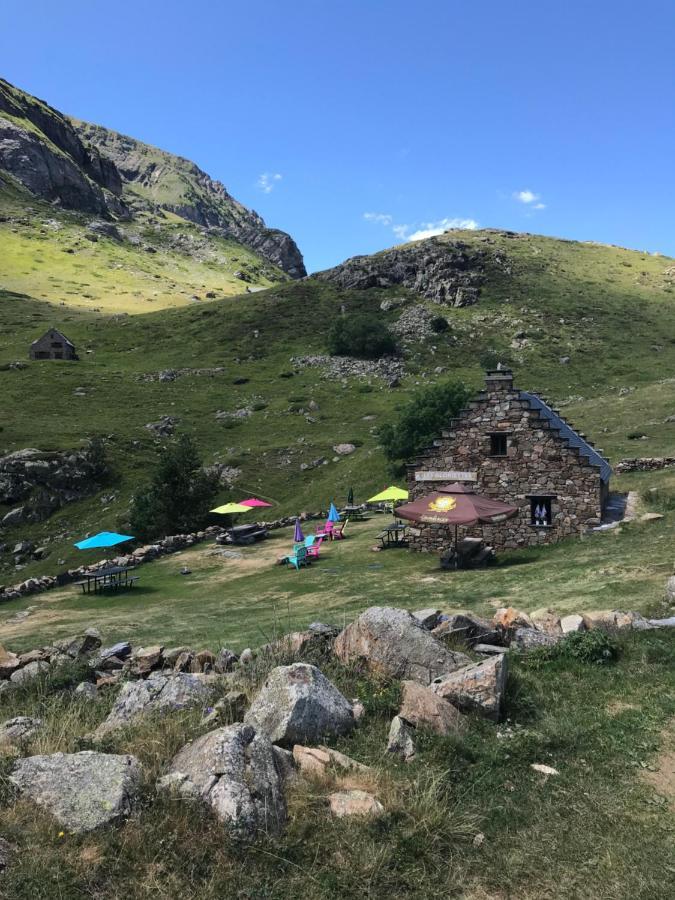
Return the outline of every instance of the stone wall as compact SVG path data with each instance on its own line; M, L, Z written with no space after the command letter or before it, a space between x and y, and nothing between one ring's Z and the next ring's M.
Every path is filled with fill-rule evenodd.
M615 467L615 473L624 473L638 471L649 471L658 470L671 467L675 467L675 457L656 457L652 458L627 458L620 461Z
M513 549L554 542L571 535L579 534L600 523L608 486L600 480L599 470L565 442L513 387L512 378L509 373L487 380L487 389L476 398L434 445L408 467L408 486L411 500L433 491L444 482L417 481L414 473L426 470L476 472L475 492L520 507L518 516L497 525L488 525L459 530L459 537L467 535L480 537L497 549ZM454 532L442 526L421 525L412 529L411 548L424 551L442 551L454 542ZM546 528L531 525L530 496L551 496L551 523ZM491 433L506 434L507 456L491 456Z

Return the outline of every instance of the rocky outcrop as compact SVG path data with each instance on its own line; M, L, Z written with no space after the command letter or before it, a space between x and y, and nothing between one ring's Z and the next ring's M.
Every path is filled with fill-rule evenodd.
M496 269L503 273L510 273L510 263L502 253L487 246L479 248L459 238L435 237L368 256L357 256L332 269L318 273L313 277L334 284L343 289L389 288L399 286L407 288L426 298L447 306L462 307L476 303L488 273Z
M55 201L68 208L105 216L112 214L125 219L128 215L128 209L122 198L122 182L113 162L104 158L94 149L86 147L68 119L42 101L19 90L0 78L0 167L33 194L48 201Z
M340 633L335 642L335 653L343 663L361 662L370 670L390 678L409 679L427 685L436 678L470 663L470 659L464 654L450 650L423 628L411 614L405 610L385 607L370 607Z
M168 773L158 782L158 788L186 799L194 799L206 804L233 835L243 838L254 838L258 832L278 834L286 822L286 807L281 778L271 742L249 725L233 725L207 733L184 747L170 763Z
M124 196L137 207L142 196L144 205L164 209L246 246L284 271L293 278L305 277L306 273L301 253L292 238L283 231L268 228L260 216L234 199L222 183L213 179L192 162L100 126L73 120L73 124L79 136L88 146L96 148L104 159L109 160L120 174L124 188Z
M65 504L81 499L94 493L99 489L104 476L99 459L89 449L66 451L45 451L28 447L0 458L0 519L5 526L14 525L27 521L42 521Z
M48 811L67 829L76 833L83 833L110 823L128 814L140 780L141 769L137 759L129 755L115 755L84 751L76 754L57 753L50 755L29 757L18 761L9 778L21 795L30 799Z
M246 714L244 721L268 736L272 742L285 746L318 742L325 736L348 734L355 726L352 705L328 679L315 666L302 663L296 663L289 666L279 666L272 671Z

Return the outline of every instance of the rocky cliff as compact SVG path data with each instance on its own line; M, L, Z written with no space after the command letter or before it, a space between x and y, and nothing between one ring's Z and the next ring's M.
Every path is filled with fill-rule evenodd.
M356 256L331 269L318 273L315 277L344 289L366 290L372 288L388 288L399 286L412 290L424 297L440 304L457 307L468 306L477 302L483 285L491 274L510 274L511 264L505 253L495 245L488 233L484 234L480 247L474 240L470 243L449 231L441 236L398 247L370 256Z
M303 277L306 273L301 253L292 238L284 232L268 228L260 216L231 197L222 183L211 178L192 162L104 128L68 118L42 101L0 79L0 174L6 173L34 195L67 208L110 218L129 219L143 212L166 210L198 225L214 229L223 236L250 248L294 278Z

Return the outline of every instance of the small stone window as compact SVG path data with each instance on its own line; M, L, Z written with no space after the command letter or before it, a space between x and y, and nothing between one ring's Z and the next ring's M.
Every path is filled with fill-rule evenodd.
M490 456L506 456L508 445L507 434L503 433L494 433L490 435Z
M51 346L54 349L61 349L64 347L63 346L62 342L58 341L52 341Z
M530 496L530 524L539 527L550 527L552 524L552 496Z

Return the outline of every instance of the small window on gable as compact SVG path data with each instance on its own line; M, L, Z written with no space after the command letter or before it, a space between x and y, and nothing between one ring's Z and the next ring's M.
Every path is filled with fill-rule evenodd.
M552 508L551 510L552 498L549 496L530 496L530 506L531 524L537 526L543 527L552 525Z
M507 435L505 434L494 433L490 435L490 443L491 447L490 452L492 456L507 456Z

